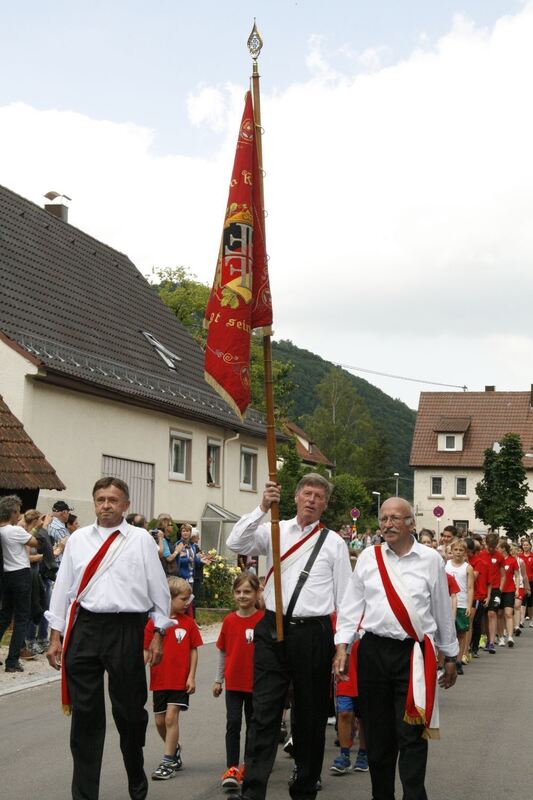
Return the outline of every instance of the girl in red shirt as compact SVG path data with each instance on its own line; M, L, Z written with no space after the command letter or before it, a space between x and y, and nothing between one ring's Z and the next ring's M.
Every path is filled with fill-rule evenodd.
M505 641L503 634L504 632L504 625L508 636L507 641L508 647L514 647L514 641L513 637L514 629L514 614L515 598L519 589L519 568L517 560L510 554L511 548L507 541L501 539L498 545L498 549L504 557L503 567L505 576L502 588L502 595L501 606L498 612L498 629L500 638L499 645L504 647Z
M244 764L239 769L240 741L243 708L247 729L251 718L252 710L254 640L254 628L264 615L264 610L257 610L260 592L259 580L255 574L245 571L236 578L233 585L233 591L237 610L227 615L224 620L216 645L220 652L218 669L213 688L213 697L219 697L222 692L222 683L226 681L226 711L227 715L226 738L227 770L222 776L221 783L223 788L235 788L239 786L244 774Z

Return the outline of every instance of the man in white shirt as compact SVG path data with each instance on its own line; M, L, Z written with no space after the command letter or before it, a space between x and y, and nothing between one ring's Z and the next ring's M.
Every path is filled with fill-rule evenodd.
M380 528L385 541L378 555L376 547L367 548L360 555L339 610L335 640L337 647L334 668L336 674L342 676L346 666L346 648L360 625L365 631L358 650L358 678L359 698L365 734L372 785L373 800L393 800L397 757L405 800L428 800L424 785L427 755L426 727L421 724L409 724L404 720L411 667L411 654L416 642L406 632L394 610L401 611L401 604L395 600L389 584L386 588L377 555L384 557L382 565L395 590L403 591L407 602L403 604L408 623L414 620L423 635L429 635L445 658L445 672L438 682L447 689L456 681L456 659L458 648L443 560L436 551L417 542L412 534L415 523L414 512L406 500L391 497L382 504L380 512Z
M65 657L66 676L72 711L71 744L74 765L72 791L73 800L97 800L105 733L105 719L103 677L106 671L114 719L119 732L122 754L128 777L128 787L131 800L145 800L148 786L143 767L143 750L148 715L144 707L147 699L147 692L143 651L143 633L148 614L155 620L156 632L150 650L150 663L158 663L162 653L162 637L169 624L170 595L166 578L159 559L157 546L146 530L129 525L123 518L129 506L129 488L121 479L106 477L96 482L93 493L97 521L93 524L77 530L68 539L56 580L49 610L46 615L51 627L50 644L47 657L51 666L60 670L63 652L62 637L68 633L68 645ZM78 614L73 628L68 625L69 606L75 599L89 563L101 561L86 590L80 594ZM104 542L109 548L102 559Z
M0 640L13 619L13 629L5 668L5 672L23 672L24 669L19 660L20 652L24 644L27 626L30 618L31 586L31 577L29 557L26 546L39 547L39 542L29 532L16 524L20 518L21 502L19 497L13 495L0 498L0 536L3 561L2 592L2 608L0 612Z
M284 641L279 643L276 638L272 562L271 525L263 521L273 502L280 502L280 488L275 482L267 481L260 506L237 522L227 541L227 547L244 556L267 555L267 576L264 594L266 613L255 629L253 716L248 732L245 775L241 795L248 800L265 800L268 779L276 756L283 708L289 684L293 685L295 723L293 733L296 778L290 788L291 797L313 800L322 767L331 675L331 662L334 650L330 615L338 606L350 578L351 570L347 546L340 536L328 531L290 615L291 598L299 579L316 547L322 526L320 519L327 506L332 487L326 479L315 473L309 473L298 483L295 496L296 518L280 522L281 574L284 621Z

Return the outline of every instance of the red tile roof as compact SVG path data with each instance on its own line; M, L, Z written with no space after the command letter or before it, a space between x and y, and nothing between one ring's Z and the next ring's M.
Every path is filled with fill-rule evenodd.
M301 428L295 423L289 421L285 423L286 430L294 436L296 443L297 454L302 461L311 464L320 464L330 469L334 469L335 465L325 456L319 448ZM304 438L312 447L312 452L305 447L300 441L298 437Z
M21 423L13 414L0 395L0 488L13 490L24 489L47 489L64 490L65 486L59 478L53 468L25 431Z
M485 450L507 433L512 432L520 436L524 452L533 454L533 411L530 392L457 392L453 393L425 392L421 393L411 452L410 465L414 467L461 467L480 468L483 464ZM437 450L438 432L462 433L465 429L462 452L441 452ZM459 421L471 420L469 427L442 428L443 418L448 422L453 418ZM533 459L523 459L525 468L533 469Z

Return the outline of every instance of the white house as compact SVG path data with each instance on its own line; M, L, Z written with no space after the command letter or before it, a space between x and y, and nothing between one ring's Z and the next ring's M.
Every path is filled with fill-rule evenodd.
M474 504L477 498L475 488L483 476L484 451L495 444L508 432L520 435L524 451L532 457L524 456L523 465L528 470L529 486L533 486L533 385L530 392L499 392L489 385L484 392L421 392L412 446L410 463L414 470L414 504L417 517L417 530L426 527L438 531L451 524L462 530L485 532L487 527L475 517ZM441 518L436 517L433 512L439 507L445 511ZM527 503L533 506L533 494L530 490Z
M0 306L0 394L66 486L65 492L41 491L38 505L45 511L59 496L69 501L84 524L93 518L91 487L101 475L115 475L128 481L132 495L131 509L151 518L164 511L205 528L204 547L220 546L234 519L258 505L261 487L268 476L263 416L251 410L242 421L203 379L203 352L127 257L68 224L64 206L40 207L0 186L0 276L3 297Z

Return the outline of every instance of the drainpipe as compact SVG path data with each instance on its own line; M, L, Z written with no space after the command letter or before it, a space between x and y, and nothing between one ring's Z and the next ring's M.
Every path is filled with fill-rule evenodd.
M222 508L225 508L225 498L226 474L226 445L230 442L237 441L240 437L240 433L236 433L236 434L228 438L223 440L223 465L222 496L221 498L222 502Z

